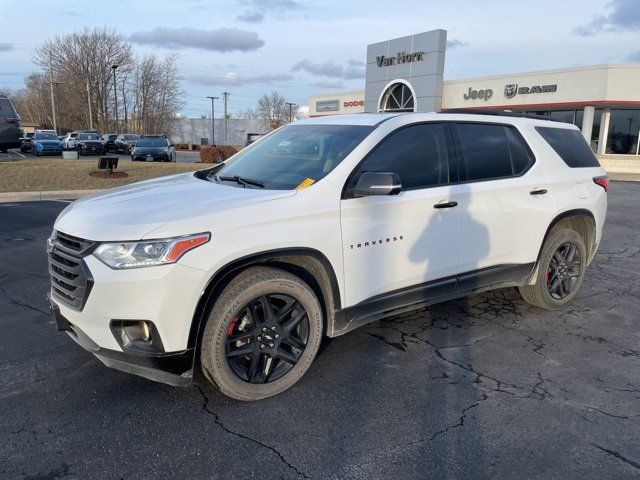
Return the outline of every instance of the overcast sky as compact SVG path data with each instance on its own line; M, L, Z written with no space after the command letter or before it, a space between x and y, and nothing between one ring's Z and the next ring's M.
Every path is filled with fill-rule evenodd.
M178 52L186 104L182 113L191 117L210 113L210 102L203 97L229 91L231 113L253 107L260 94L277 90L290 101L306 106L309 95L342 90L360 90L364 88L364 62L367 44L439 28L449 31L444 79L452 79L601 63L640 62L640 0L539 0L528 2L482 0L396 0L392 1L252 0L220 1L186 0L87 1L63 0L31 0L23 6L14 0L0 0L0 87L20 88L24 77L36 68L31 61L33 49L41 42L52 36L99 26L114 28L133 43L138 54L154 53L160 56Z

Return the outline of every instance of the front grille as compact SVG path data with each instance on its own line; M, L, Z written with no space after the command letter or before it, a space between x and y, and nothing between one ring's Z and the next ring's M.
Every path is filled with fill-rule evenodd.
M54 231L48 242L49 273L51 280L51 294L57 299L75 309L82 311L94 282L83 258L90 253L97 244L93 242L59 232Z

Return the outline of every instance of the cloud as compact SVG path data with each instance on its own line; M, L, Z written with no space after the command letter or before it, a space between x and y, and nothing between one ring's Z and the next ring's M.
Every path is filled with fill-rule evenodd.
M265 43L256 32L247 31L235 28L223 28L212 30L208 30L189 28L177 28L157 27L150 31L133 32L128 39L136 44L151 45L169 49L192 48L212 51L225 52L236 50L249 51L261 48Z
M310 84L311 86L326 89L342 89L346 87L342 81L318 81L320 82L315 82Z
M304 71L311 74L334 78L338 78L347 80L352 79L360 79L365 77L365 62L358 60L348 60L346 64L333 62L315 63L308 60L302 60L293 65L292 71Z
M84 18L85 16L84 14L71 10L64 10L57 12L62 16L73 17L80 18Z
M628 61L636 63L640 63L640 51L636 51L626 56L625 59Z
M640 9L637 0L612 0L606 5L611 11L606 15L596 15L591 22L586 25L580 26L574 29L574 32L582 36L591 36L603 32L617 32L627 30L640 30Z
M302 6L298 1L292 0L244 0L242 3L246 6L246 11L236 17L236 20L251 23L262 23L265 19L265 14L281 14L286 11L299 10Z
M12 51L15 49L13 44L7 43L0 43L0 52L5 52Z
M446 45L447 48L451 48L462 47L468 46L468 43L457 39L450 39L452 40L447 40Z
M271 74L252 76L243 76L233 72L229 72L223 75L203 74L190 76L188 80L190 83L202 85L238 86L249 84L270 84L283 81L288 81L293 80L294 76L287 74Z
M244 3L249 7L253 9L258 9L264 11L271 11L294 10L300 9L303 6L298 1L294 0L246 0L242 3Z
M260 12L256 12L252 13L249 13L241 14L236 17L237 20L246 22L251 23L260 23L264 21L265 17L264 13Z

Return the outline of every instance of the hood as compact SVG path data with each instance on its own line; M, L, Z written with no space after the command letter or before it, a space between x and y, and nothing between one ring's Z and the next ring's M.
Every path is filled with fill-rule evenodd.
M60 214L55 223L54 228L64 233L86 239L104 241L135 240L144 238L147 234L161 226L176 220L183 221L193 217L195 230L202 230L201 222L203 217L223 213L233 215L232 210L248 205L296 195L296 190L264 190L223 185L196 178L193 173L188 173L149 180L109 190L89 197L85 197L71 204ZM209 230L214 225L205 225Z

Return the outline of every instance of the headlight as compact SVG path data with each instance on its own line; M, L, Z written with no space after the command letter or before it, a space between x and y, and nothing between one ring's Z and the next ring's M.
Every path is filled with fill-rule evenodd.
M173 263L179 260L184 254L193 249L208 242L211 236L209 232L191 235L165 239L131 242L109 242L100 244L94 252L96 257L111 268L117 269L138 268Z

